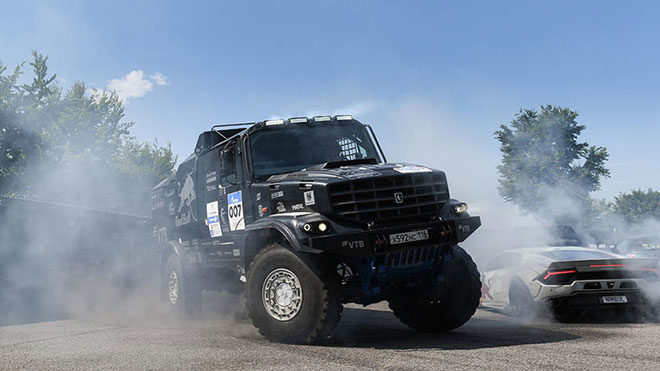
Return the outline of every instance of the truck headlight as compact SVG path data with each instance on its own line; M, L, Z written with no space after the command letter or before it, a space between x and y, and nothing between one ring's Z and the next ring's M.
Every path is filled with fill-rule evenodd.
M468 205L465 203L460 203L458 204L453 206L453 210L456 214L460 215L468 212Z
M300 227L304 232L314 234L321 234L329 232L331 228L330 224L325 221L310 221L312 222L305 223L301 225L300 226Z

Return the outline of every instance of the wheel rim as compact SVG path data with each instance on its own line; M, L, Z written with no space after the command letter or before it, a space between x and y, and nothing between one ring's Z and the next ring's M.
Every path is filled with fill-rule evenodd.
M172 270L169 274L168 283L168 297L171 304L176 304L178 299L178 291L179 285L178 276L176 272L177 271Z
M299 312L302 304L303 294L301 285L296 275L288 269L283 268L279 268L272 271L265 279L262 289L262 294L263 304L268 314L273 318L279 321L287 321L293 319Z

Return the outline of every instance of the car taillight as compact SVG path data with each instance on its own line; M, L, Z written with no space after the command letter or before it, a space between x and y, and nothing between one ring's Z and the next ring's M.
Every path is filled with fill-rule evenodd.
M571 282L575 279L577 271L576 269L561 269L557 270L548 270L540 275L537 279L545 284L552 285L562 285L567 284Z

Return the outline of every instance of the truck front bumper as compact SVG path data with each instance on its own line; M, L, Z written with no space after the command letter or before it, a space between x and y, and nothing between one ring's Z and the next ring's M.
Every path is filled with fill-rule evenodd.
M480 218L475 216L448 220L440 220L417 224L409 224L402 226L382 227L355 232L309 237L307 243L309 247L316 249L348 256L376 256L413 248L436 245L454 245L463 241L481 225ZM428 231L428 238L412 242L392 244L390 236L401 233L421 231Z

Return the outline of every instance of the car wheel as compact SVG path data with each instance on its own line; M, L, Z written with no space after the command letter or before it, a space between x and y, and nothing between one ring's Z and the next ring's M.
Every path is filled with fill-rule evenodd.
M511 312L515 317L522 319L530 319L536 317L539 313L539 308L534 301L527 287L520 279L517 278L512 281L509 293L509 300Z

